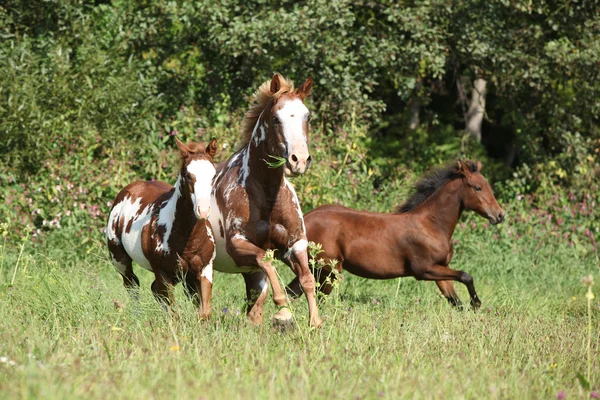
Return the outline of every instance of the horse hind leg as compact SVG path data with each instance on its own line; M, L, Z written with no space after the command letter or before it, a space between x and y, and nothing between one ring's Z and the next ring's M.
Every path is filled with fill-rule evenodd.
M139 291L140 283L138 278L133 271L132 260L123 247L111 241L109 241L108 245L112 263L123 279L124 286L132 296L133 298L137 300L139 296Z
M462 303L457 294L454 288L453 281L435 281L438 287L441 292L451 305L458 308L462 308Z
M155 280L151 285L151 289L158 303L162 306L165 311L168 311L175 303L173 290L175 284L174 280L160 274L155 274Z

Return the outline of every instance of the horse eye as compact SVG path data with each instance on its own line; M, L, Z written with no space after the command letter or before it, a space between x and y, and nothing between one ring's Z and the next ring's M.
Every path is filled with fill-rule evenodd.
M274 116L273 115L273 120L272 118L273 124L277 125L280 124L280 121L278 117Z
M474 186L474 190L478 192L481 191L481 187L479 186Z

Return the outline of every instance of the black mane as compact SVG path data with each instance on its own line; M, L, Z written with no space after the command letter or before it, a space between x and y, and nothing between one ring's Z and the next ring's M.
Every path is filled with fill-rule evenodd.
M440 188L450 181L462 176L459 172L458 166L456 163L447 167L438 169L422 178L415 186L415 193L404 203L396 209L396 213L406 213L411 211L423 203L430 197ZM477 172L477 165L469 159L461 162L473 172Z

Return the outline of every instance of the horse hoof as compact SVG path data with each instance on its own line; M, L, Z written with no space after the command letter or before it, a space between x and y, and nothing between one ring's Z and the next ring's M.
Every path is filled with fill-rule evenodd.
M314 321L311 321L310 326L312 328L317 329L323 326L324 322L325 322L325 318L321 319L322 318L318 318Z
M274 315L273 320L274 324L280 326L287 326L292 324L293 322L293 316L289 309L285 307L280 310Z
M474 311L477 311L481 306L481 301L477 300L478 301L471 301L471 306Z

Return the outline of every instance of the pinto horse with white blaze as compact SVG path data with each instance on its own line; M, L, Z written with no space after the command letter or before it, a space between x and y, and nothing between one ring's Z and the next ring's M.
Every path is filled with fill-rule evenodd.
M333 260L338 260L335 268L340 273L344 268L351 273L365 278L384 279L412 276L419 280L435 280L439 289L451 304L457 306L461 304L454 288L453 280L465 284L470 294L472 307L478 308L481 303L476 293L472 278L468 273L452 269L448 267L453 255L452 235L464 210L472 210L494 224L502 223L505 214L495 198L490 185L481 173L481 162L458 161L456 165L436 171L422 179L417 185L417 192L393 214L385 214L361 211L335 205L321 206L306 214L305 221L309 240L322 245L323 252L317 256L329 263ZM314 271L320 283L319 290L325 294L330 294L335 276L329 267ZM299 295L299 283L296 278L288 286L287 290L292 295Z
M165 182L155 181L137 181L126 186L115 198L106 229L106 237L113 264L122 276L125 287L133 291L139 289L139 281L132 268L132 261L156 274L151 289L161 304L173 304L173 286L182 280L194 302L200 307L200 318L209 318L215 253L214 235L208 218L211 206L211 183L216 173L213 161L217 148L216 139L212 140L206 147L196 143L184 144L176 139L181 157L181 169L174 187Z
M283 325L291 323L293 318L288 306L286 295L279 282L274 268L265 257L267 250L275 250L277 256L290 266L299 278L299 283L308 300L310 325L317 328L321 323L315 298L315 280L308 267L307 241L301 210L295 191L284 175L296 175L305 173L312 161L308 149L308 138L310 114L303 101L312 89L312 79L308 78L296 91L292 83L275 73L272 79L261 85L254 96L254 103L246 114L242 125L243 137L241 147L221 166L213 182L211 223L215 231L217 254L214 264L216 270L228 273L241 273L245 280L248 304L247 311L250 321L259 325L262 321L263 305L267 295L269 280L273 290L273 299L279 309L274 318L274 322Z

